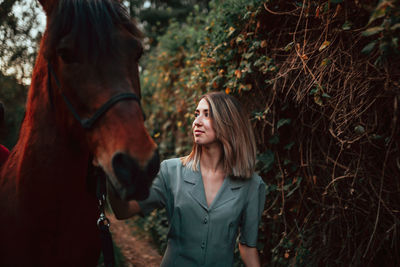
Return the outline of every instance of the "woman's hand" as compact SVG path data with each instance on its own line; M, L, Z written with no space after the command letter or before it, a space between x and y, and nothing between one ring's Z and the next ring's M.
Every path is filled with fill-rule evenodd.
M116 218L119 220L127 219L136 214L139 214L141 211L140 207L137 201L133 200L129 201L125 201L121 200L114 194L113 190L110 190L110 185L107 186L108 199L112 210Z
M260 262L258 252L256 248L254 247L249 247L245 245L239 243L239 249L241 257L246 267L260 267Z

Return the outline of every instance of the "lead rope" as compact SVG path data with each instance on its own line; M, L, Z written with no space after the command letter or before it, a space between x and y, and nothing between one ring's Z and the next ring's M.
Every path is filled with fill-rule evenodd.
M97 221L97 225L100 231L101 244L104 262L105 267L114 267L115 263L112 238L109 228L110 227L110 223L109 219L105 216L104 207L105 209L106 193L106 176L102 173L98 172L98 177L96 194L99 202L99 207L100 215Z

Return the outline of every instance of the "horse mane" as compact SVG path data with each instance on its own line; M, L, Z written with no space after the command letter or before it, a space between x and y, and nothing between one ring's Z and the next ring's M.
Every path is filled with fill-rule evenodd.
M112 35L116 27L123 27L139 40L143 38L143 34L137 27L135 23L130 17L124 6L119 1L113 0L60 0L49 16L48 23L48 32L47 37L44 43L44 54L47 59L52 59L55 55L56 48L62 38L68 35L74 45L79 57L89 61L96 61L97 58L116 51L118 46L112 42Z

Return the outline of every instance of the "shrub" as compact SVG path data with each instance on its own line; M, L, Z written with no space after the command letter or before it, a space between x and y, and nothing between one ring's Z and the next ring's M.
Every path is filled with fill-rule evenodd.
M398 225L400 167L398 110L399 92L399 50L398 45L400 8L397 1L290 1L276 0L264 1L210 1L210 12L206 15L195 14L184 26L173 23L147 61L142 77L145 104L152 112L147 123L158 143L163 158L186 155L190 150L191 144L190 130L195 104L202 93L212 90L222 90L237 97L250 113L258 144L258 156L257 169L266 182L267 196L259 238L262 263L274 266L305 266L370 265L379 262L388 266L400 265L400 256ZM152 226L161 225L162 217L152 217Z

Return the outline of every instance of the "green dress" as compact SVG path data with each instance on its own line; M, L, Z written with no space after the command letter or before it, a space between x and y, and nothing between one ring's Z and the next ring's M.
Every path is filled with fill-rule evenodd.
M258 175L254 174L251 179L243 180L233 179L226 177L214 200L208 208L201 174L183 166L179 158L162 161L160 171L153 184L148 199L139 202L143 216L158 208L165 207L170 227L168 234L168 245L161 266L176 267L207 266L223 267L233 265L233 259L235 240L240 232L240 242L250 247L255 247L257 243L257 236L260 219L263 211L265 199L265 185Z

